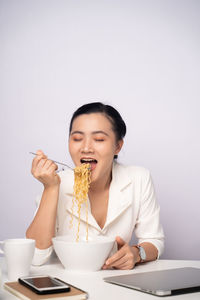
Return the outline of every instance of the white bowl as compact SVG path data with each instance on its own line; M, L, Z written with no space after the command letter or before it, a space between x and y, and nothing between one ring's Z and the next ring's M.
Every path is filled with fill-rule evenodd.
M63 265L67 270L80 271L95 271L100 270L112 249L113 248L115 239L114 238L104 237L100 236L92 238L87 241L83 238L80 237L78 242L72 240L72 236L59 236L52 239L54 248L57 255Z

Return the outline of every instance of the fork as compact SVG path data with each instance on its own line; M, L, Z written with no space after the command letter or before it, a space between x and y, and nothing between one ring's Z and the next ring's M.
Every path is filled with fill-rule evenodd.
M59 162L49 158L51 160L55 163L57 163L57 164L65 166L72 170L74 170L74 169L66 164L65 164L61 162ZM33 155L37 155L37 154L33 152L28 152Z

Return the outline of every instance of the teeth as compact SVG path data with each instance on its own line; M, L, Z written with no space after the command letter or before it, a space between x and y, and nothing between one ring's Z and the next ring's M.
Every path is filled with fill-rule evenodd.
M81 162L94 162L92 161L96 162L98 162L94 159L87 158L89 159L81 159Z
M95 159L81 159L84 161L93 161Z

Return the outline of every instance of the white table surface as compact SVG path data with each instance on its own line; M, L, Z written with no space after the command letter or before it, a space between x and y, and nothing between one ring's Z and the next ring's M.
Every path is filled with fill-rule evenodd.
M59 262L55 259L49 263L39 267L31 267L30 275L34 275L45 274L57 277L88 292L90 300L103 300L112 299L116 300L120 299L127 300L134 300L132 299L141 300L145 300L162 299L162 298L126 288L107 283L104 282L102 278L109 276L124 274L136 273L157 270L171 269L175 268L186 267L195 267L200 268L200 261L167 260L160 260L143 264L137 266L132 270L128 271L112 270L103 270L96 272L72 272L65 270ZM17 298L8 292L4 290L2 285L7 279L6 266L4 258L0 256L0 266L2 274L2 280L0 290L0 300L15 300L19 298ZM195 300L200 299L200 292L195 292L197 293L192 293L174 296L163 297L163 299L174 299L178 300L181 299Z

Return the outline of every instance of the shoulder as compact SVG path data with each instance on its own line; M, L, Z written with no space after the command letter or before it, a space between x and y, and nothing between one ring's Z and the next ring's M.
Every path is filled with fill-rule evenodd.
M148 179L150 176L150 171L147 169L141 166L130 165L126 165L116 162L114 164L114 168L115 172L119 174L120 175L126 174L131 180L141 179L142 180Z

